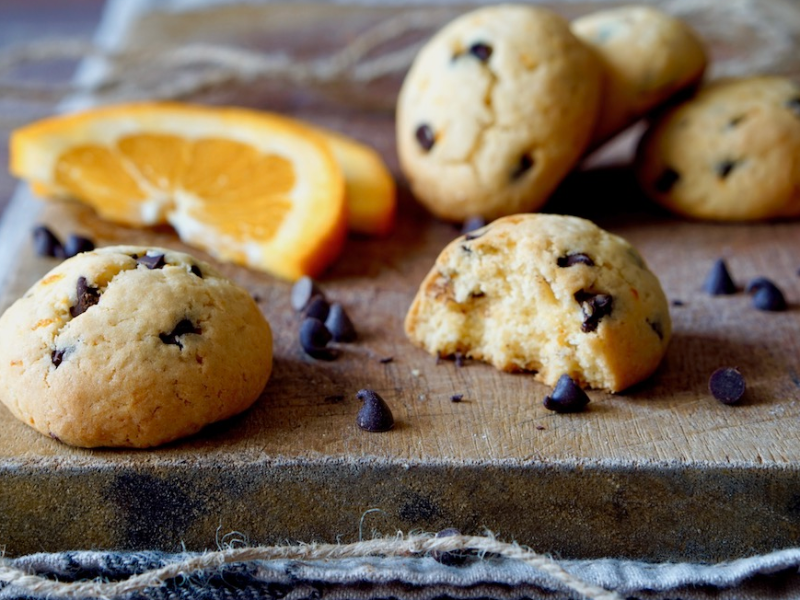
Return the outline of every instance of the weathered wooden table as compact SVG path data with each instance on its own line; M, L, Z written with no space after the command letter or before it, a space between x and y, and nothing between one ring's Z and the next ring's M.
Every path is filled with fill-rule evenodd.
M341 258L321 282L329 296L344 303L357 325L361 339L333 363L317 362L303 355L297 340L297 319L289 306L289 284L242 268L221 264L222 271L252 290L275 332L275 374L252 410L185 441L147 452L71 449L24 426L0 406L0 542L10 554L80 548L212 548L218 535L238 530L252 543L352 540L377 533L457 527L467 534L486 530L565 557L625 556L654 560L717 560L797 545L800 539L800 226L797 222L741 225L693 224L653 209L639 194L625 165L630 155L632 136L567 180L545 210L583 215L633 242L660 278L669 298L683 302L672 308L675 336L663 365L652 379L616 397L591 391L590 411L562 416L543 409L542 399L550 390L528 376L504 374L479 363L437 362L405 341L401 322L418 285L441 249L458 231L429 217L410 196L397 167L390 102L400 78L391 76L362 89L327 87L306 90L267 83L235 85L199 95L200 101L233 102L285 111L351 134L376 146L398 177L400 203L397 230L387 239L350 238ZM222 9L210 16L163 15L145 22L148 36L176 35L221 41L235 29L239 40L257 46L266 8L251 7L244 17ZM48 206L35 218L61 233L84 232L103 245L126 241L185 249L169 231L129 230L100 221L87 209L65 204ZM276 44L292 39L301 53L341 41L320 36L341 22L344 37L399 10L391 7L327 7L304 22L285 25ZM791 306L787 313L759 313L745 294L711 299L700 289L707 270L722 255L739 283L764 275L781 285ZM8 305L55 263L35 256L28 242L12 248L0 241L0 251L16 256L13 272L0 293L0 308ZM378 391L393 408L398 426L384 435L367 433L356 427L357 391L366 387ZM737 366L747 378L748 396L739 406L723 406L707 393L708 375L719 366ZM731 44L711 46L724 62ZM8 197L10 180L4 175L0 197ZM779 66L800 77L800 64ZM569 16L588 7L569 4Z

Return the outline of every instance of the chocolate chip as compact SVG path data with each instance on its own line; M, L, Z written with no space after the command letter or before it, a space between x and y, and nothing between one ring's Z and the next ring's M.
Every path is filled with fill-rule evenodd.
M326 299L322 296L316 294L311 300L306 307L304 311L304 317L311 317L324 322L327 318L330 310L330 307Z
M446 566L460 566L464 564L469 557L469 553L465 551L443 551L433 550L430 554L433 559ZM457 529L453 528L450 528L437 532L435 538L442 538L456 536L460 536L461 532Z
M771 280L761 277L750 281L746 288L746 293L753 293L753 306L759 310L768 311L784 311L788 307L784 295L780 290Z
M51 352L51 362L57 369L63 361L65 357L68 353L70 349L56 349Z
M463 244L460 246L462 251L467 254L471 254L472 253L472 249L468 246L464 244Z
M75 234L71 234L67 239L64 245L64 258L70 258L80 253L92 251L95 247L93 241L85 237Z
M456 367L461 368L464 366L464 355L460 352L455 352L453 356L455 363Z
M451 402L456 403L458 403L462 401L464 396L463 394L455 394L450 397Z
M660 193L668 193L680 178L679 173L670 167L666 167L655 181L653 185L655 190Z
M290 301L293 309L298 312L303 311L314 297L317 296L324 298L324 293L319 289L314 281L309 276L303 276L295 282L292 288Z
M725 179L733 170L737 166L738 162L734 160L724 160L716 165L715 169L717 174L720 179Z
M302 322L300 328L299 337L301 346L304 352L313 358L321 360L334 360L337 356L334 350L327 348L327 344L332 340L332 335L321 320L311 317L306 317Z
M334 340L338 342L353 342L357 337L357 333L353 324L340 303L336 302L330 306L329 312L325 321L325 325L332 335Z
M800 118L800 96L789 99L785 104L785 105L789 110L793 112Z
M393 362L394 358L395 357L390 356L388 357L384 357L379 359L379 362L382 364L387 364Z
M484 63L488 61L492 54L493 50L492 46L482 42L477 42L471 45L468 52L472 55L477 58Z
M162 252L154 255L146 254L140 257L135 258L137 263L142 265L151 270L156 269L162 269L166 264L165 256Z
M730 275L725 262L723 259L718 259L714 264L705 281L704 286L704 290L709 294L713 296L722 295L730 295L736 293L737 289Z
M461 230L461 234L464 235L470 234L472 232L485 226L486 222L484 218L479 216L473 216L464 221ZM474 239L473 237L468 239Z
M735 117L734 117L729 120L728 125L729 128L733 128L739 125L746 117L746 115L739 115Z
M648 324L658 337L662 341L664 338L663 327L660 321L653 321L647 320Z
M77 301L75 305L70 308L70 315L74 318L84 313L91 307L99 303L100 297L99 289L89 286L85 277L81 276L77 281L76 290Z
M528 154L523 154L520 158L518 163L511 173L511 177L512 181L518 180L520 178L534 165L534 161L532 157Z
M613 303L613 296L606 294L598 294L581 290L575 293L574 298L582 307L584 318L581 328L584 333L594 332L597 328L602 318L611 314Z
M158 334L164 344L176 345L181 349L183 348L183 344L179 341L179 337L189 334L201 334L202 332L200 328L195 326L189 319L183 319L178 322L171 332Z
M725 404L729 405L734 404L740 400L744 394L746 387L744 377L737 369L729 367L724 367L718 369L713 372L709 379L708 387L710 392L714 398Z
M384 432L393 428L394 424L394 419L391 411L389 407L379 394L371 390L363 389L356 393L357 398L363 403L357 415L357 423L360 428L372 432Z
M671 305L675 307L680 307L685 306L685 302L679 299L675 299L671 301Z
M63 248L61 242L57 237L50 229L43 225L36 226L32 233L34 249L38 256L57 257L64 257Z
M202 279L203 279L203 275L200 269L197 265L192 265L190 269L190 273L191 273Z
M435 143L435 135L433 130L428 124L422 124L416 129L415 136L417 141L422 149L426 151L426 152L431 150Z
M550 410L561 413L567 413L580 412L586 407L590 400L586 393L581 389L569 375L564 374L558 380L551 395L545 397L543 403L544 407Z
M583 253L572 253L557 259L557 266L563 268L570 267L576 264L583 264L589 266L595 266L593 260L587 255Z

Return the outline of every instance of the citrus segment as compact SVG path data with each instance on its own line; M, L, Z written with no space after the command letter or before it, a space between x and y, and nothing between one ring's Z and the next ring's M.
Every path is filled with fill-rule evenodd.
M325 137L296 121L268 113L240 109L214 108L168 103L143 103L94 109L84 113L48 119L15 131L11 140L11 172L31 182L34 189L60 197L72 196L94 207L102 217L129 225L152 225L170 222L183 240L225 260L230 260L290 279L318 274L337 256L343 244L347 226L343 174Z

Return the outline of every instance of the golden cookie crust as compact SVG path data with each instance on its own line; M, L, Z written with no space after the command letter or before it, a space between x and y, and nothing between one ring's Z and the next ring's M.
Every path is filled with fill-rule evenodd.
M405 319L405 331L410 341L434 355L445 356L459 354L489 363L504 371L533 371L537 380L552 386L565 373L584 386L618 392L646 378L656 369L665 352L672 332L667 300L655 275L650 271L637 251L623 239L607 232L585 219L543 213L503 217L479 230L457 238L444 249L420 287Z
M440 30L419 53L405 79L398 99L396 124L399 161L417 199L438 217L458 222L478 215L487 219L538 209L583 153L593 129L601 90L601 71L596 56L571 33L567 20L546 9L521 5L495 5L464 14ZM429 127L430 138L420 133L420 127Z
M750 221L800 216L800 86L786 78L775 76L720 79L701 89L696 96L662 115L643 136L637 152L636 171L640 184L649 196L671 211L690 218L724 221Z
M186 254L161 248L116 245L77 255L54 268L0 316L0 379L3 383L0 399L17 418L44 434L80 447L152 447L195 433L208 424L241 413L259 397L270 375L272 362L271 329L248 292L219 274L213 267ZM156 260L162 254L164 263L150 268L144 262Z

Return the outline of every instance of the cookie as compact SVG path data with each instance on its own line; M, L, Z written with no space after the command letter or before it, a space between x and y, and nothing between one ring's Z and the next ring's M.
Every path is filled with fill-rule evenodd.
M800 216L800 86L788 79L775 76L721 79L700 90L696 96L662 115L643 136L638 149L635 168L639 182L648 195L671 211L690 218L721 221L748 221Z
M405 319L405 331L410 341L437 356L465 356L490 363L502 371L531 371L539 381L552 386L565 374L583 386L618 392L646 378L655 370L664 354L672 331L667 301L657 278L649 269L637 251L626 241L581 218L546 214L527 214L501 218L483 228L457 238L444 249L420 287Z
M695 86L703 76L707 63L706 52L702 41L689 25L677 18L650 6L626 6L592 13L572 21L572 32L595 51L601 60L606 75L600 110L592 137L591 147L596 147L682 91Z
M271 329L247 291L221 276L213 267L184 253L158 248L115 246L80 254L56 266L0 317L0 381L0 399L17 418L42 433L72 445L84 447L153 447L196 432L206 425L244 411L259 397L270 375L272 362Z
M521 5L496 5L469 12L443 27L419 52L403 83L397 103L396 134L400 165L416 198L434 214L446 220L459 221L478 216L488 219L538 209L583 153L593 129L601 91L601 69L595 55L570 32L568 21L547 9Z

